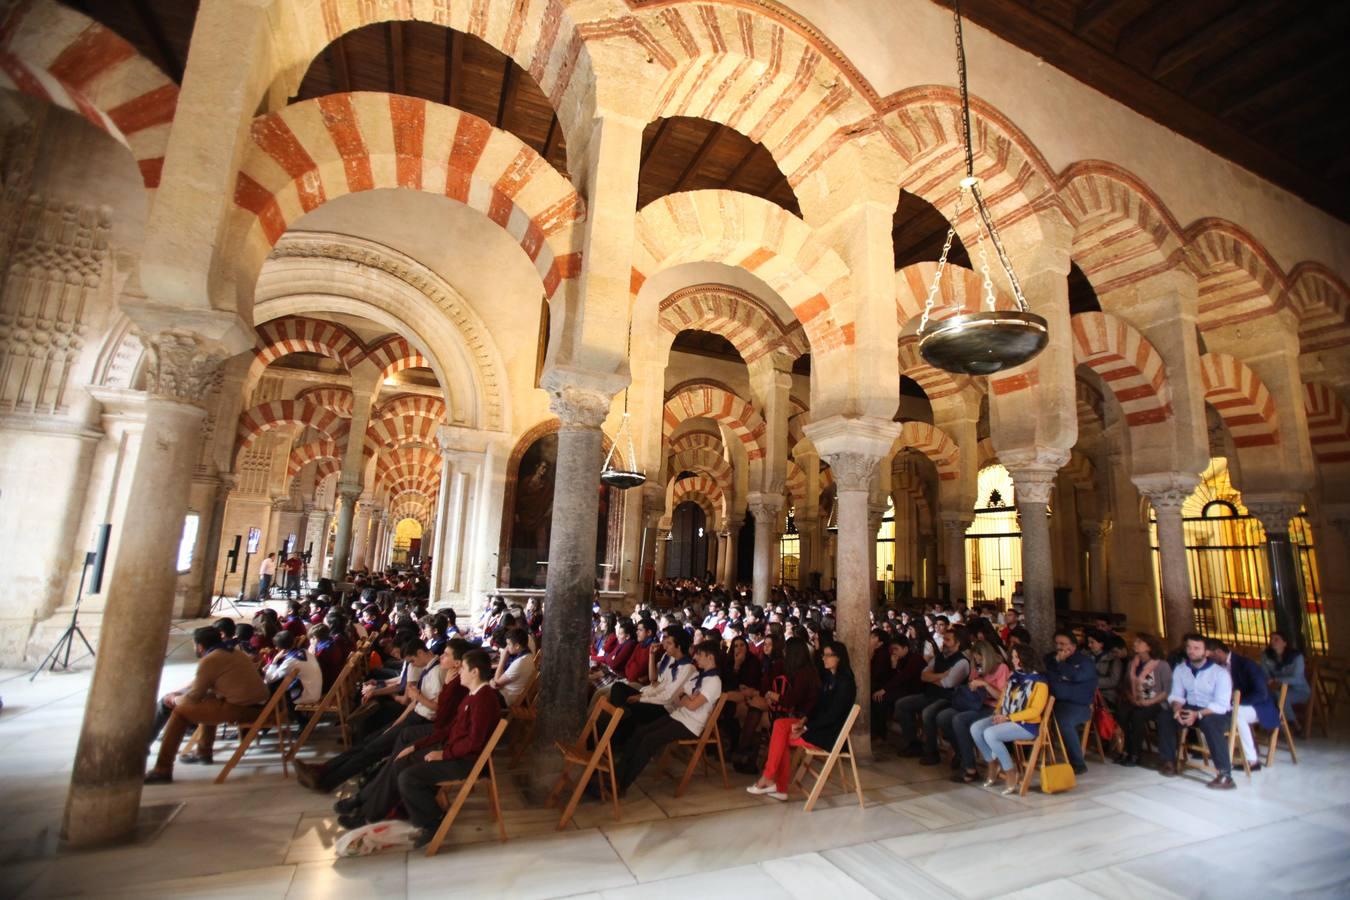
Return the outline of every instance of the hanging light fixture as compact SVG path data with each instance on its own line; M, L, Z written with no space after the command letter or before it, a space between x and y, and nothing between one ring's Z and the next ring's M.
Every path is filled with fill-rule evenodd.
M953 217L927 297L918 332L920 353L929 364L946 371L968 375L989 375L1024 363L1035 357L1048 343L1048 326L1045 319L1031 312L993 222L974 172L970 109L960 3L955 0L954 7L956 49L966 173L960 183ZM976 212L977 244L986 310L959 314L938 322L929 321L955 235L955 224L961 217L967 193ZM1017 307L1016 311L997 311L985 239L992 245L1009 283Z
M600 480L603 484L621 490L625 490L643 485L647 479L644 473L636 469L636 456L631 431L629 409L629 387L624 387L624 407L620 426L602 466ZM621 438L627 440L627 459L634 468L630 469L619 469L610 467ZM626 358L631 358L631 336L632 318L630 305L626 351Z

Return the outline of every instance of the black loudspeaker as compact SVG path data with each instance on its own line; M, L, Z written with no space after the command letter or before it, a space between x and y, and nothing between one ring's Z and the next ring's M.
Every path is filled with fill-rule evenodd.
M236 534L234 538L233 548L228 552L227 557L229 561L229 566L228 571L231 575L237 571L238 561L242 539L242 535Z
M96 548L93 552L93 569L91 582L89 588L89 593L96 594L100 593L110 538L111 524L107 523L98 526L96 537Z

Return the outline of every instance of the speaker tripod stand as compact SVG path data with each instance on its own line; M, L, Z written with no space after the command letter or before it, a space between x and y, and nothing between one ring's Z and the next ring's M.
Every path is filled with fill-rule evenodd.
M78 615L84 591L86 576L90 565L94 563L97 556L93 551L86 554L76 599L69 625L46 656L30 675L30 683L45 668L52 672L56 669L60 656L59 664L63 670L69 671L71 652L75 637L79 638L86 648L90 657L96 656L94 649L78 625Z

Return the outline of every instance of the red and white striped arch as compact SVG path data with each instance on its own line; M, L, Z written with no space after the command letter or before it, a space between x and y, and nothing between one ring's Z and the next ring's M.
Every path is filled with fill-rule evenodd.
M1060 471L1075 487L1087 490L1095 490L1095 468L1089 457L1084 453L1076 449L1071 451L1070 459Z
M1200 368L1205 400L1221 415L1237 448L1277 445L1280 440L1275 401L1265 386L1250 368L1236 358L1226 354L1210 352L1200 357Z
M349 193L388 188L406 188L447 196L482 213L513 236L536 268L548 297L581 272L577 224L584 219L584 203L568 181L518 138L471 114L420 99L399 95L360 92L329 95L293 104L255 120L237 180L234 201L245 218L248 246L257 265L294 220L329 200Z
M114 31L53 0L24 0L10 4L0 28L0 87L10 87L76 113L127 146L136 160L144 186L151 191L158 187L172 120L175 114L179 87Z
M323 482L330 477L335 478L341 474L341 461L336 458L326 458L318 460L315 470L316 482L316 494L318 493Z
M959 448L946 432L937 426L915 421L910 421L903 424L894 446L897 451L908 448L921 453L933 462L937 470L939 479L943 481L956 481L960 477L959 464Z
M955 315L977 312L985 308L982 276L972 270L948 263L944 269L929 321L940 321ZM919 262L896 271L896 298L898 322L902 330L923 313L928 291L938 267L936 262ZM1009 294L996 284L994 288L995 308L999 310L1016 310L1016 304Z
M391 495L397 495L406 491L415 491L430 497L435 497L439 489L439 477L428 477L420 474L407 472L387 477L384 482L376 484L376 489L386 491Z
M380 372L381 378L387 378L398 372L414 368L430 368L430 362L404 337L397 335L390 335L372 346L366 354L366 359L373 363Z
M366 434L364 451L368 456L383 450L416 444L428 446L434 446L437 422L424 416L397 416L372 420Z
M792 503L799 511L803 509L807 501L807 479L805 471L794 460L788 460L787 466L785 486Z
M1182 249L1180 229L1155 195L1131 174L1109 163L1094 160L1074 164L1063 174L1064 182L1059 192L1063 208L1073 228L1072 258L1100 296L1171 268Z
M406 415L423 416L440 421L444 420L446 410L444 401L440 398L413 394L400 394L383 403L377 411L376 417L401 416Z
M1306 412L1310 444L1315 457L1321 465L1350 463L1350 411L1331 386L1318 382L1304 383Z
M1071 320L1075 364L1085 366L1097 373L1119 402L1130 426L1162 423L1171 417L1170 398L1165 366L1161 356L1146 338L1124 320L1104 312L1087 312L1074 315Z
M639 212L635 229L634 290L647 278L667 268L691 262L715 262L744 269L765 282L784 301L801 324L812 353L821 354L854 343L853 322L840 319L841 301L849 291L849 271L841 259L802 221L769 201L732 191L706 190L669 194L650 203Z
M720 432L715 434L707 431L689 430L681 433L670 441L670 452L677 454L690 450L703 449L711 451L722 458L725 452L725 448L720 436Z
M900 340L898 347L900 374L913 380L922 388L932 404L951 403L952 399L971 383L971 378L940 370L928 364L921 355L918 347L919 339L913 335Z
M1345 346L1350 340L1350 287L1326 267L1316 263L1305 262L1296 266L1289 276L1289 285L1283 302L1294 310L1299 320L1300 348L1302 352L1312 352Z
M256 352L247 377L247 383L255 385L267 366L279 359L293 353L304 352L320 354L338 362L350 372L365 356L365 348L360 338L348 329L333 322L303 317L285 317L266 322L255 327L263 346Z
M730 464L721 456L720 452L709 449L696 448L683 450L672 455L670 470L674 475L686 470L711 476L726 493L730 493L734 485L734 473Z
M310 427L325 434L331 440L338 441L349 432L350 422L334 413L304 400L277 400L263 403L244 411L240 416L236 436L236 453L246 447L260 434L283 426L300 425Z
M336 442L328 439L321 439L292 447L289 457L287 471L288 477L294 477L309 463L324 460L340 461Z
M426 447L403 447L381 453L376 463L376 477L395 466L408 465L414 465L422 467L432 467L439 472L442 464L440 452Z
M1278 266L1255 240L1241 228L1226 221L1207 219L1196 223L1188 229L1185 256L1197 276L1199 289L1198 326L1204 331L1265 316L1276 312L1285 289L1285 280Z
M705 514L709 512L709 508L717 514L711 518L720 520L726 513L726 500L721 488L710 476L698 475L691 478L686 478L675 482L671 495L671 512L681 503L686 501L703 502L699 504L704 507Z
M673 336L688 328L722 335L734 346L744 362L750 363L775 350L796 358L810 350L801 324L795 321L785 325L756 298L746 292L722 284L701 284L678 290L660 302L659 325Z
M1104 397L1097 387L1081 376L1075 378L1075 394L1080 425L1085 420L1096 420L1100 425L1105 425Z
M351 418L353 414L354 400L351 389L343 386L329 385L323 385L304 389L296 394L295 399L300 400L305 400L317 406L327 409L344 418Z
M682 389L668 400L664 408L663 434L667 441L681 422L693 418L708 418L725 425L744 445L748 459L752 461L762 459L766 453L763 444L766 428L762 418L748 402L719 387L704 385L691 385Z

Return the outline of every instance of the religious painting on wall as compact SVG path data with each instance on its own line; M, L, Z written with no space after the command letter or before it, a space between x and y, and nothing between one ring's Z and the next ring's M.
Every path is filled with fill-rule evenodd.
M556 433L542 436L531 445L520 459L512 520L510 559L510 587L543 587L546 581L548 553L552 522L553 491L556 468L558 438Z

